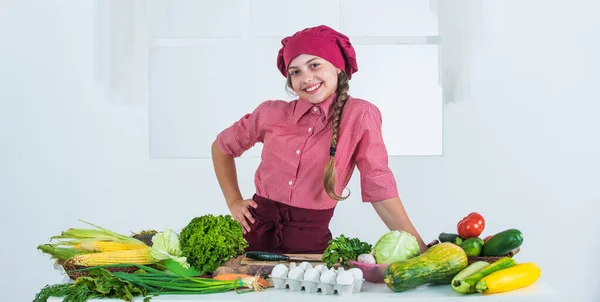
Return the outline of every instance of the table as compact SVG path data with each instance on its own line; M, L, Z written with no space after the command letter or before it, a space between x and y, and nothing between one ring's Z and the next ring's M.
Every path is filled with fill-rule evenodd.
M383 284L376 284L365 282L362 287L361 292L344 297L337 295L325 295L320 292L316 293L308 293L304 291L292 291L288 289L280 289L270 288L264 292L256 293L238 294L234 292L204 295L169 295L153 297L151 301L171 302L194 301L273 301L282 302L305 301L331 301L335 300L352 301L394 301L409 302L446 301L455 302L459 301L508 302L550 302L559 301L557 294L548 284L538 282L528 287L509 292L490 295L475 294L467 295L461 295L457 293L448 285L425 285L400 293L392 292ZM89 300L95 302L120 301L104 299L100 300ZM47 301L57 302L63 300L58 298L51 298ZM137 298L133 301L142 301L142 298Z

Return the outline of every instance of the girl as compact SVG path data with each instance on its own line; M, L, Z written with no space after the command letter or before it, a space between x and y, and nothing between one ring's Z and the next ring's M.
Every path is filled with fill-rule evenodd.
M349 81L358 68L353 47L346 36L326 26L306 28L283 40L277 59L277 68L287 80L287 87L293 90L299 99L290 102L280 101L267 101L219 134L212 146L212 157L217 178L233 218L242 224L245 239L249 242L248 250L284 253L323 253L332 237L328 225L338 201L348 198L349 194L342 195L355 167L360 171L362 201L371 203L387 227L392 230L404 230L414 235L423 251L428 249L409 219L399 198L395 179L388 165L388 156L381 132L381 114L376 106L366 101L348 95ZM244 199L240 193L234 159L258 142L263 143L261 162L255 174L256 193L252 199Z

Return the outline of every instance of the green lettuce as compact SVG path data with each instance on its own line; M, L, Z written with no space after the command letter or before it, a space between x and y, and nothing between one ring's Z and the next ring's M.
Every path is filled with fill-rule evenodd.
M214 272L223 262L243 253L248 244L243 235L241 225L229 215L222 215L216 216L208 214L203 216L193 218L187 226L183 228L180 234L181 249L189 264L195 269L203 273L207 273Z

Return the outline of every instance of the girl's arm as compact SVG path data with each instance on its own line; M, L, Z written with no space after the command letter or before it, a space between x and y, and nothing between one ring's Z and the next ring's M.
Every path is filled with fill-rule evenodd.
M399 197L395 197L381 201L372 203L375 210L382 220L390 230L404 230L411 234L416 238L422 253L427 250L427 245L423 241L419 234L416 230L409 218Z
M212 156L215 173L228 205L234 201L241 199L243 199L239 188L235 163L234 158L225 155L220 149L216 140L212 145Z
M244 200L241 194L238 183L235 161L234 158L228 156L221 151L216 140L212 145L212 156L215 173L225 198L228 207L232 215L232 217L242 225L244 234L251 231L250 225L256 222L248 209L249 205L257 209L257 203L253 199Z

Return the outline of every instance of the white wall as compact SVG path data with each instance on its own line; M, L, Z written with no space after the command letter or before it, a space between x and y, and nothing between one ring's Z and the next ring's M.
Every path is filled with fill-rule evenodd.
M389 160L398 180L401 196L413 221L426 239L433 239L440 231L452 231L457 220L470 211L481 211L486 217L489 232L515 227L525 232L525 242L517 260L537 262L543 269L542 281L552 284L564 301L599 301L596 233L600 228L596 213L599 201L600 142L597 138L600 127L600 94L597 90L600 66L600 21L594 18L600 4L582 1L525 1L484 2L484 46L475 58L471 99L447 105L444 114L444 157L396 157ZM46 284L59 282L63 279L46 256L37 252L35 247L57 233L70 227L81 227L80 218L124 233L149 228L182 228L192 217L206 213L227 213L209 160L149 160L147 104L103 99L104 92L95 81L94 6L81 1L55 2L21 0L0 3L0 227L4 234L0 250L3 272L1 287L2 301L30 301L35 293ZM342 233L373 242L386 229L369 206L360 204L357 179L352 179L350 188L354 197L338 207L331 227L335 235ZM249 159L238 163L242 190L248 197L252 192L252 174L258 159Z

